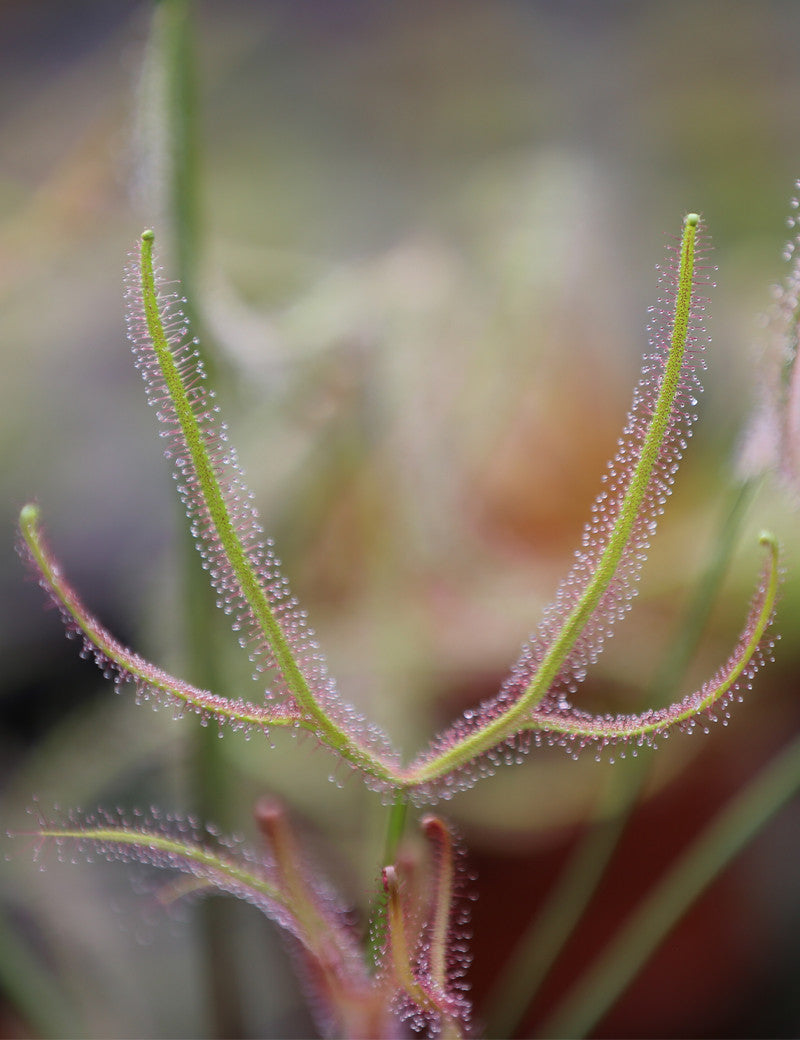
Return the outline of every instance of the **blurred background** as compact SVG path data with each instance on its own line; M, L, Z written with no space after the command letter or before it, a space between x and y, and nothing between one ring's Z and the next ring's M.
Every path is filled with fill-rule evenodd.
M626 711L641 704L716 540L756 392L762 314L782 273L786 215L800 169L800 6L790 0L681 2L249 2L194 4L200 227L194 256L203 329L214 349L222 409L293 588L310 615L340 688L410 755L455 714L495 692L568 565L618 437L638 373L658 264L689 209L702 212L713 237L712 345L699 423L631 614L579 695L582 707ZM158 107L147 2L1 2L0 7L0 423L1 799L4 827L23 827L34 794L44 806L159 806L185 815L196 807L192 762L199 726L135 706L78 657L14 553L16 515L24 501L39 501L53 547L82 597L116 635L163 666L191 678L182 601L183 521L124 333L122 270L142 228L167 223L158 141L171 131ZM50 865L42 876L19 839L3 869L0 1035L183 1036L209 1032L197 914L177 923L131 887L126 867ZM747 513L730 571L682 690L707 678L731 652L760 564L756 535L767 525L783 540L788 568L776 664L763 673L727 728L669 742L590 912L526 1020L526 1036L671 860L800 728L798 516L781 490L767 485ZM797 884L800 806L795 798L709 891L596 1029L595 1036L796 1036L800 1027L800 895ZM514 942L541 904L612 773L624 766L540 751L447 804L476 868L472 982L479 1013ZM323 751L278 735L275 749L229 734L219 747L225 795L219 824L249 836L252 801L266 790L286 798L345 897L363 911L373 888L384 828L381 801L334 764ZM275 928L247 908L235 907L242 1033L304 1037L313 1030ZM260 697L220 615L213 650L228 691ZM165 234L165 269L176 270Z

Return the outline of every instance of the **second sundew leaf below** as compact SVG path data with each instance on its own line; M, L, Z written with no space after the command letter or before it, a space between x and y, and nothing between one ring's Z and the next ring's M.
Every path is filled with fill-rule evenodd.
M54 842L62 856L66 845L81 855L99 854L110 860L132 861L190 876L189 884L170 885L166 891L171 898L206 894L211 891L225 892L255 906L287 932L294 936L323 972L327 972L355 991L368 989L369 984L356 935L344 906L325 883L309 880L298 899L299 885L289 885L270 850L252 850L238 838L225 838L199 826L193 820L183 820L154 811L126 816L100 810L86 816L70 812L62 823L39 818L37 828L29 833L40 841L37 856L42 854L41 842ZM302 876L312 874L299 854L292 867Z

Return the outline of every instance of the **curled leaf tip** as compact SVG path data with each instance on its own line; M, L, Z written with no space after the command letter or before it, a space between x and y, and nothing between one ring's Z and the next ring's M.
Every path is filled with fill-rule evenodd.
M152 243L155 238L155 234L153 229L147 229L142 232L141 238L142 242L147 242Z
M684 219L684 223L686 226L695 227L699 224L700 220L700 215L696 213L692 212L686 215Z
M444 825L438 817L430 813L426 813L422 818L420 822L421 828L426 835L435 835L439 833L444 829Z
M759 536L759 544L763 546L768 547L773 550L777 550L778 544L776 536L770 530L763 530Z
M391 893L397 891L398 881L396 868L392 865L388 865L382 868L381 876L384 889L387 893Z
M268 796L262 796L257 802L253 810L255 819L260 829L271 826L276 820L282 820L285 816L285 812L281 803L275 798Z
M40 508L34 503L28 503L21 509L19 518L20 524L23 528L28 529L32 528L38 524L40 519Z

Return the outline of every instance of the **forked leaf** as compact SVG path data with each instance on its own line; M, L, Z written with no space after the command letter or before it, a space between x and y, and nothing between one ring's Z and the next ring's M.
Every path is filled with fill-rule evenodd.
M752 678L771 654L773 643L768 634L774 619L780 580L778 545L773 535L764 533L760 541L768 551L763 571L736 647L727 661L701 688L664 708L650 709L640 714L594 715L576 708L564 700L555 701L549 698L531 710L521 730L514 730L500 743L492 742L468 759L463 750L476 748L475 729L458 722L436 740L432 750L420 756L407 770L413 797L421 802L435 792L445 797L472 785L479 776L491 775L499 765L513 763L534 744L562 745L574 758L580 750L590 746L598 749L623 745L652 745L675 729L691 731L697 726L728 718L728 706L744 687L750 688Z
M650 327L650 348L617 453L605 477L606 486L594 504L575 562L498 695L464 716L434 739L430 748L404 767L383 733L340 699L304 614L299 611L263 531L205 376L176 293L160 282L152 261L153 233L145 232L129 275L129 330L150 403L156 407L194 534L222 606L231 615L258 667L269 666L275 674L277 696L267 690L265 706L219 697L177 680L122 647L81 605L42 542L36 506L25 507L21 520L25 552L62 612L69 630L81 633L86 649L117 682L131 680L142 697L156 696L173 704L247 729L280 725L304 728L361 774L368 785L385 793L407 792L418 803L447 797L542 740L576 749L625 741L648 742L672 727L692 728L694 718L713 717L754 673L768 649L766 632L772 618L777 586L777 549L769 536L770 558L743 635L727 665L700 690L667 709L632 716L594 717L574 708L569 699L633 598L644 559L693 424L706 336L703 327L705 299L698 290L707 283L700 217L688 214L681 239L661 273L661 293Z
M538 743L561 744L573 753L587 746L652 743L673 728L690 729L727 715L729 703L750 680L771 649L768 632L773 619L779 575L777 542L770 534L761 538L768 557L740 639L725 665L699 689L671 706L634 715L594 716L573 707L570 699L634 596L644 560L693 424L705 343L701 221L695 213L686 216L679 244L661 274L661 294L650 327L650 347L625 428L570 571L499 693L437 736L429 749L404 768L383 734L340 699L304 613L299 610L262 528L197 353L177 295L153 269L153 232L145 232L128 276L129 331L150 404L155 406L194 536L223 610L230 615L258 673L269 669L272 684L260 706L215 695L173 677L119 644L78 600L44 541L35 504L21 510L21 550L61 613L67 629L115 684L133 683L138 696L251 731L277 726L305 729L394 801L395 848L407 797L422 802L448 796ZM251 902L279 924L295 943L320 1027L328 1035L396 1035L398 1018L427 1035L462 1037L468 1028L466 914L457 842L439 818L427 815L421 823L433 853L433 867L412 885L391 851L384 860L385 930L375 933L377 971L369 973L352 926L317 874L307 865L279 806L261 804L256 818L271 852L259 856L189 822L152 815L71 817L58 824L39 817L35 840L170 869L181 876L164 891L169 901L218 889Z

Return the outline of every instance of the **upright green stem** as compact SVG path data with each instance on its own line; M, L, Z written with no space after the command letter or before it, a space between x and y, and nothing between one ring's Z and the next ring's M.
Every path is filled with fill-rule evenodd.
M199 189L199 172L192 0L154 0L153 40L162 78L164 95L162 101L166 122L165 140L159 145L168 153L160 158L167 173L165 205L174 247L176 268L187 297L188 316L195 328L201 216Z
M404 831L407 816L408 804L406 792L401 790L396 795L392 804L388 820L386 840L382 866L388 866L395 862L398 847Z
M175 259L176 271L186 296L185 312L197 334L203 334L197 304L201 228L192 0L154 0L153 23L153 60L157 63L163 89L161 104L166 128L156 146L164 149L158 165L166 170L165 213ZM206 971L209 1008L215 1036L241 1037L245 1031L238 993L228 905L215 898L204 900L201 911L206 939ZM206 576L200 566L191 537L184 537L182 574L187 665L196 682L209 689L219 688L220 678L216 652L215 604ZM228 800L226 774L214 727L198 728L194 749L193 788L197 811L200 817L224 824ZM214 374L206 335L206 371Z
M610 815L610 806L620 798L620 783L631 777L616 770L602 792L596 810L596 818L590 822L570 855L545 903L515 947L506 968L490 994L486 1011L487 1035L491 1037L510 1037L516 1035L526 1013L566 943L579 923L596 890L617 845L627 820L627 814ZM641 770L641 760L636 760L636 766Z
M795 739L781 754L770 762L748 785L727 804L642 902L598 959L567 995L557 1012L541 1027L541 1035L547 1037L583 1037L597 1024L635 977L642 965L692 904L777 811L800 789L800 739Z

